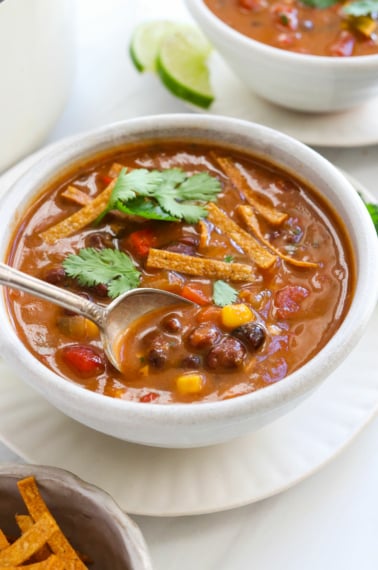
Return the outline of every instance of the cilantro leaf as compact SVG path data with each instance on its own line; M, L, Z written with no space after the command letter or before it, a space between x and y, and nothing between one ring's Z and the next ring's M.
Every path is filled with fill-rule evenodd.
M201 172L186 178L186 180L182 183L178 189L179 197L182 200L189 200L214 201L216 198L220 190L220 184L217 178L211 176L204 172Z
M355 16L357 17L371 14L378 11L378 0L355 0L345 5L341 11L345 14Z
M215 304L222 307L231 304L235 302L238 296L238 292L232 287L222 280L214 281L213 294L213 300Z
M160 196L158 200L162 208L173 216L175 216L175 220L184 219L189 223L196 223L200 219L206 217L207 211L204 207L189 203L178 202L174 196L165 195L167 196Z
M134 265L130 257L124 253L118 250L109 249L97 250L93 248L85 248L80 250L77 255L71 254L63 261L63 266L68 276L77 279L80 285L87 286L93 286L105 283L108 287L108 295L113 298L128 290L138 287L140 278L140 273Z
M175 221L184 220L190 223L194 223L207 216L207 210L203 207L206 202L215 200L221 189L221 185L218 179L204 172L191 175L179 168L166 169L160 171L141 168L127 173L126 169L121 170L107 206L100 219L109 211L114 209L152 219Z
M303 4L315 8L324 9L332 6L340 2L340 0L301 0Z
M146 197L137 197L125 203L121 202L117 202L117 209L124 213L143 217L147 219L152 219L166 221L178 221L177 217L172 216L162 209L156 201L151 199L146 200Z

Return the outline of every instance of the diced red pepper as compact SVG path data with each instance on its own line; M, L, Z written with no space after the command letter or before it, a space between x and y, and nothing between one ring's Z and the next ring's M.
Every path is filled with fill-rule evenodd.
M157 243L157 237L154 233L149 227L145 229L137 230L129 235L129 241L130 245L135 253L140 256L144 257L148 255L150 248L155 247Z
M146 403L151 402L155 400L159 397L159 394L155 392L148 392L139 398L140 403L141 402Z
M356 40L355 36L351 32L347 30L342 30L339 35L338 39L330 46L330 52L331 56L344 57L352 56Z
M300 310L300 304L310 293L308 289L301 286L289 285L276 292L274 300L274 303L277 309L277 315L279 318L286 319L292 316Z
M186 283L182 289L180 294L185 298L201 306L205 305L210 304L211 300L210 296L206 292L204 286L200 283Z
M66 365L79 375L86 376L86 377L98 374L104 371L105 365L105 361L103 357L90 346L77 344L78 345L71 345L67 346L62 349L62 358Z
M200 323L211 321L220 326L221 324L221 308L213 305L209 305L211 306L206 307L200 311L196 317L197 322Z
M258 10L264 6L265 4L264 0L239 0L239 5L242 9L249 10Z

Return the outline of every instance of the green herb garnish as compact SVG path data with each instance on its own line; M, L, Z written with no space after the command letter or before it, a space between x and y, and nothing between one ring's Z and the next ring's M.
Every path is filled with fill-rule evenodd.
M372 203L365 203L366 206L371 217L377 233L378 235L378 204Z
M63 262L63 266L68 276L77 279L80 285L87 286L95 286L101 284L105 284L108 289L108 293L109 297L114 298L125 292L138 286L140 278L140 273L136 268L128 255L118 250L109 249L97 250L93 248L85 248L80 250L77 255L69 255Z
M189 223L195 223L207 216L207 210L203 205L207 202L214 201L221 189L221 185L218 179L204 172L190 175L178 168L168 169L162 171L142 169L136 169L128 173L124 167L119 174L108 204L100 219L110 210L117 209L122 212L159 220L176 221L184 220Z
M214 281L213 294L213 301L215 305L222 307L231 304L235 302L238 296L238 292L232 287L222 280Z
M357 17L362 16L366 16L376 12L378 12L378 0L356 0L349 2L345 3L340 0L301 0L303 4L315 8L324 9L332 6L338 3L345 5L342 8L342 13L349 16L353 16Z
M378 11L378 0L355 0L355 1L348 3L344 6L342 10L344 14L355 16L357 17L371 14Z
M340 0L302 0L302 3L308 6L315 8L324 9L332 6L335 4L340 2Z
M234 257L231 255L226 255L224 258L224 262L228 263L232 263L234 261Z

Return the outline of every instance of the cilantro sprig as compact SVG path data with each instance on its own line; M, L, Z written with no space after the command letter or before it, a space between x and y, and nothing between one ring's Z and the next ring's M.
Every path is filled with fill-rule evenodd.
M206 202L215 201L217 196L221 189L221 185L218 179L204 172L191 175L178 168L159 170L136 169L129 172L123 167L118 177L107 206L100 219L111 210L117 209L124 213L136 215L151 219L170 221L177 221L184 220L189 223L195 223L207 216L207 211L204 206Z
M93 248L82 248L77 255L73 254L67 256L63 262L63 266L68 276L77 279L80 285L87 286L95 286L101 284L107 285L109 297L114 298L131 289L138 287L140 278L140 273L136 268L128 255L118 250L109 249L97 250Z
M215 305L222 307L231 304L235 302L238 296L238 292L232 287L223 280L218 280L214 282L213 289L213 301Z

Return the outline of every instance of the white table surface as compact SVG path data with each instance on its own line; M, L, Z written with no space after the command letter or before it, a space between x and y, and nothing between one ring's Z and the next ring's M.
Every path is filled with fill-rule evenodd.
M377 570L378 564L378 419L373 419L360 435L328 465L290 490L255 504L222 513L190 517L171 518L133 517L146 537L155 570L272 570L277 567L292 570ZM78 22L77 72L70 99L64 113L46 143L58 140L64 136L117 120L149 114L187 111L185 105L162 89L154 77L138 75L128 60L126 48L131 31L137 22L146 18L167 18L187 16L180 0L77 0ZM317 148L319 152L351 174L378 197L378 146L340 149ZM0 461L22 461L4 446L0 444Z

